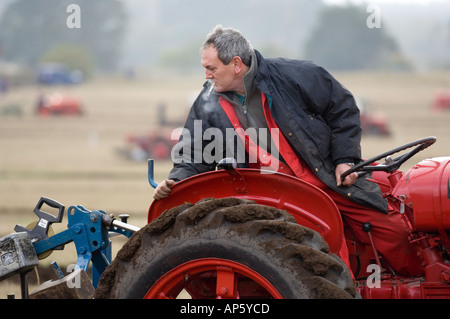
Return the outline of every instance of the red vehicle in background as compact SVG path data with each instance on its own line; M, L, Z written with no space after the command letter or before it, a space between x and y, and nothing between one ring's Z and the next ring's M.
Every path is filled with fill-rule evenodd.
M171 151L174 145L177 143L178 139L171 139L171 129L160 129L162 130L148 132L147 134L141 135L135 135L131 134L126 137L126 146L120 152L128 158L135 161L144 161L150 158L157 160L162 160L169 159L171 155Z
M81 103L79 99L75 97L62 95L63 94L55 93L57 94L46 95L42 95L38 98L37 107L36 113L39 115L45 116L50 115L82 115L83 113Z
M360 111L361 125L362 131L364 135L381 136L389 136L391 133L388 124L388 122L385 116L381 114L372 114L369 110L367 102L361 98L357 98L356 101Z
M437 92L434 99L433 108L434 111L437 112L444 110L450 110L450 90L440 90L442 91Z
M180 135L180 131L176 129L183 127L184 119L170 120L167 117L167 112L165 103L158 105L156 117L158 123L157 127L144 134L138 134L130 133L125 138L125 146L119 150L119 153L129 159L136 161L145 161L150 158L157 160L164 160L170 158L172 149L178 141Z

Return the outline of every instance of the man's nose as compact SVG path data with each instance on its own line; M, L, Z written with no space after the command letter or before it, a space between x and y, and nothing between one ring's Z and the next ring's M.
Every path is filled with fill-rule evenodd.
M212 72L206 69L205 72L206 79L212 79L213 77L213 76Z

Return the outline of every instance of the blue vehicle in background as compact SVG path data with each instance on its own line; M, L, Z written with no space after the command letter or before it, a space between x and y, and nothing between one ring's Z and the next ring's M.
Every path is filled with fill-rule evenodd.
M38 83L43 84L49 85L66 84L78 84L84 81L84 77L83 72L79 70L71 70L67 65L59 63L47 63L39 66L37 74L37 79Z

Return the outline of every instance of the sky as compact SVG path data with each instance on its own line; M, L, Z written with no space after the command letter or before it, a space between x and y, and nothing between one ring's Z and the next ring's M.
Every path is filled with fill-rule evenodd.
M358 4L363 3L375 3L373 4L382 3L389 3L404 4L406 5L411 4L428 5L434 3L436 3L449 2L450 0L324 0L325 3L330 4L339 4L354 3Z

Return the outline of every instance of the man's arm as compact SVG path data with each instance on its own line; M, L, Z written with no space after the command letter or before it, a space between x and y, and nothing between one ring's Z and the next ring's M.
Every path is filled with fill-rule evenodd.
M323 119L331 131L330 150L332 160L335 165L352 162L358 163L361 158L361 150L360 146L362 133L360 119L360 112L352 93L347 89L326 70L322 67L311 64L304 64L301 73L302 77L301 90L302 97L305 101L308 108L312 113L320 114Z
M327 71L321 67L317 67L310 74L310 78L306 85L308 89L304 91L304 96L308 100L308 104L312 111L321 114L331 131L330 151L332 160L336 166L335 171L337 186L350 186L356 182L358 176L355 172L347 176L343 182L340 176L352 166L346 163L352 163L359 162L361 158L361 150L360 146L362 130L361 132L360 113L352 93L343 86Z

